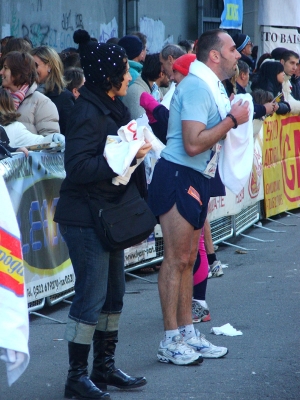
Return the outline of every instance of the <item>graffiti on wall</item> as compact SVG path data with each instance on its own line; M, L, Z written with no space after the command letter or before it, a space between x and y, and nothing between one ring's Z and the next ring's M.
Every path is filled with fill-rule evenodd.
M161 51L164 42L165 36L165 26L161 20L154 20L150 18L144 17L140 19L140 31L147 36L147 46L149 53L153 54ZM171 43L174 41L172 36L172 40L168 41Z
M104 43L110 38L119 36L118 35L118 27L117 22L115 18L113 18L113 20L107 24L100 24L100 31L99 42Z
M5 32L5 36L11 35L17 37L22 37L30 39L34 47L42 45L49 45L58 51L58 52L66 48L74 46L73 38L73 34L76 29L84 29L84 18L82 13L77 13L70 9L62 14L61 18L56 27L46 23L36 22L29 23L21 21L20 13L17 9L13 9L11 13L11 24L5 27L5 31L2 26L2 33ZM37 19L41 20L38 16L43 10L43 0L31 0L30 5L30 9L32 13L37 15ZM96 30L89 29L89 32L92 37L98 37ZM113 27L115 36L117 37L118 27L114 25ZM106 34L106 30L102 31ZM8 31L10 27L10 34Z

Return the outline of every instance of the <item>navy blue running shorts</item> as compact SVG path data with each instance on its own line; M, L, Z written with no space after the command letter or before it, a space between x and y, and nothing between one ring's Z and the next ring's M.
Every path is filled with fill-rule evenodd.
M205 177L199 172L187 167L173 163L161 158L156 164L152 180L148 188L148 203L153 213L157 217L166 213L176 204L179 214L193 226L195 230L202 228L206 219L208 203L210 195L210 190L209 179Z

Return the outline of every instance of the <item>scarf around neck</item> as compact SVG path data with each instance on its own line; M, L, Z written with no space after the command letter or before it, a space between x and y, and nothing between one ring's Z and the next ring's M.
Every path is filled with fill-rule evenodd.
M124 104L118 97L112 98L104 91L95 86L88 82L84 82L87 89L97 96L110 112L113 119L119 128L126 125L130 122L131 118L130 113L128 109Z
M6 90L9 92L13 99L15 108L17 110L24 99L29 88L29 85L27 84L23 84L17 91L13 92L9 89Z

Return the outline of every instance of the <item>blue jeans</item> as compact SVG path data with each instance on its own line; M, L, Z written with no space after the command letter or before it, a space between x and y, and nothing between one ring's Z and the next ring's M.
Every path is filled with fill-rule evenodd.
M96 326L101 312L105 314L120 314L123 306L123 298L125 291L124 251L109 252L104 249L94 229L60 224L59 227L62 235L67 244L76 279L75 282L75 293L69 314L69 319L83 324Z

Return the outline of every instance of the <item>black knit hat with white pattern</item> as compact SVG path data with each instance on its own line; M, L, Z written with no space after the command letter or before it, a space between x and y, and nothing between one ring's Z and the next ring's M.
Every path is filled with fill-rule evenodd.
M99 43L91 40L90 36L87 31L79 29L74 32L73 39L75 43L79 44L79 52L81 65L84 71L84 74L86 81L96 86L100 85L106 80L121 73L124 69L124 58L128 59L124 48L116 44L104 43Z

